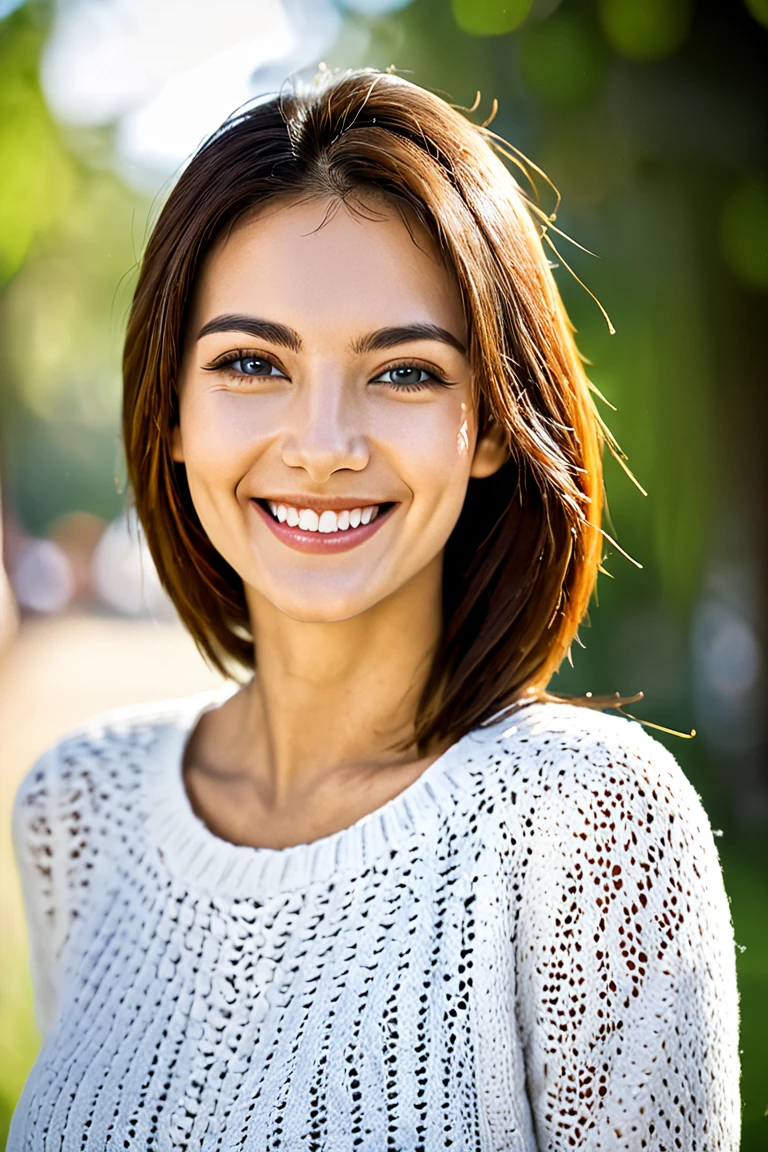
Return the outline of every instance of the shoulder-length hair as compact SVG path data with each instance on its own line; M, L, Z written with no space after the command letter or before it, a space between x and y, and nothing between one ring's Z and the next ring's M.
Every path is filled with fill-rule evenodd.
M412 211L437 243L461 290L469 334L469 351L481 432L494 425L509 445L509 459L493 477L470 481L463 510L445 549L442 635L417 709L416 742L420 750L457 738L514 703L541 696L576 636L595 583L601 555L603 428L542 243L542 217L495 151L495 137L440 98L392 74L364 70L338 76L237 112L202 146L181 175L157 219L144 256L130 314L125 345L123 431L128 474L138 512L160 579L203 655L224 674L234 678L237 666L254 668L254 652L242 580L209 542L192 504L183 465L172 460L172 430L178 419L177 383L186 318L201 261L216 239L246 214L279 197L332 197L351 205L367 193L384 194L395 206Z

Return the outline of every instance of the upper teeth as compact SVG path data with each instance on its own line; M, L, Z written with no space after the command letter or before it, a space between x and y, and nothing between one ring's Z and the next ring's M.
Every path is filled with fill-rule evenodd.
M279 522L287 522L292 528L297 526L306 531L325 533L331 533L368 524L378 513L379 505L374 505L337 511L325 510L319 513L311 508L301 508L271 501L266 501L273 515Z

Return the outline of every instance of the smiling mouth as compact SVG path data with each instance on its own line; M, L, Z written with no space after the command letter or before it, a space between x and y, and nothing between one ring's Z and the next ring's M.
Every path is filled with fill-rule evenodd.
M265 499L255 501L277 522L309 533L330 534L345 533L370 524L394 506L392 502L355 506L345 509L336 510L324 509L317 510L310 507L301 507Z

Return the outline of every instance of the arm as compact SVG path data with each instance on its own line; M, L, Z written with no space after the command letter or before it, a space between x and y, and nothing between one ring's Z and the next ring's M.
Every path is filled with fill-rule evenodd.
M729 909L711 830L698 796L668 751L626 721L608 720L609 737L589 743L560 764L540 802L521 910L518 944L519 1015L526 1058L527 1082L540 1152L646 1150L650 1152L737 1152L740 1126L737 999L734 946Z

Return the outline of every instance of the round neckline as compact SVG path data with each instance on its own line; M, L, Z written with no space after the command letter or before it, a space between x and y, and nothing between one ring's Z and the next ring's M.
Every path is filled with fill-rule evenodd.
M151 838L166 866L176 878L214 896L260 899L329 879L335 873L361 873L415 835L423 836L436 816L455 795L468 771L460 756L472 731L452 744L399 793L348 826L315 840L279 848L240 845L217 836L194 811L183 778L184 758L189 741L202 715L226 700L238 688L228 685L178 701L178 710L163 729L152 761L149 821Z

